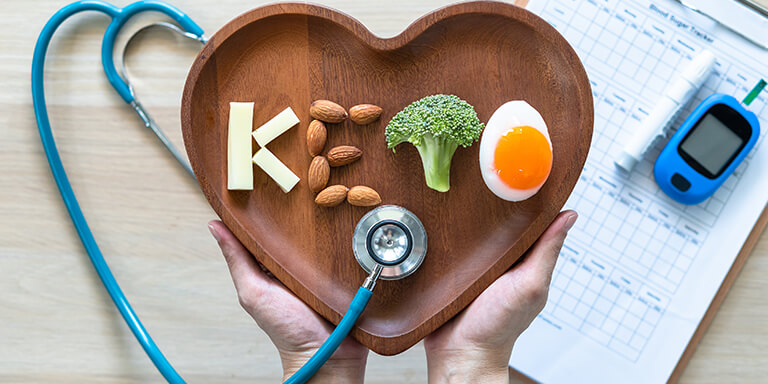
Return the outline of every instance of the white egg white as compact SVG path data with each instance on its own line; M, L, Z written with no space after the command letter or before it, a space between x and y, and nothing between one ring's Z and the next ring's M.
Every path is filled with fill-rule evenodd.
M487 187L499 198L509 201L521 201L529 198L539 191L546 180L539 185L529 189L517 189L509 186L501 180L494 166L494 153L500 138L514 128L521 126L530 126L541 132L546 138L552 151L552 145L546 124L538 111L525 101L517 100L508 102L499 107L493 114L486 125L481 137L479 153L479 161L482 177Z

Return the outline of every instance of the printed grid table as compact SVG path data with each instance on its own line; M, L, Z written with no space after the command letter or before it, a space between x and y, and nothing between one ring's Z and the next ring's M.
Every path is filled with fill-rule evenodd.
M741 165L711 199L697 206L684 206L667 199L659 199L663 194L655 183L652 174L653 162L661 150L661 142L656 144L630 175L623 174L614 167L613 162L632 132L649 113L653 102L675 76L675 71L697 54L702 44L660 22L653 9L640 9L615 0L547 0L541 15L565 36L585 64L591 82L595 104L595 129L592 146L584 171L566 207L577 210L581 216L568 238L556 266L548 302L538 319L557 327L569 326L632 361L636 361L678 287L738 181L751 156ZM760 77L740 64L718 59L715 72L691 103L695 107L705 96L717 92L745 95ZM765 97L761 97L750 108L759 114L765 107ZM692 109L690 105L681 112L675 128Z

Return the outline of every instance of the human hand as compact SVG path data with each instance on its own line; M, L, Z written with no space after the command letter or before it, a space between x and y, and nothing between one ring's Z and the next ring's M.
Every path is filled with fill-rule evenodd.
M241 305L267 334L279 352L284 373L283 381L287 379L300 368L317 350L332 332L332 326L298 298L263 268L220 220L209 221L209 229L219 245L228 265ZM351 338L347 338L340 346L324 366L318 371L310 382L335 383L362 383L369 350Z
M530 324L546 303L552 272L567 232L573 225L578 217L575 211L563 211L558 216L527 253L521 263L505 273L494 282L462 312L426 338L424 343L427 357L429 383L509 383L508 363L514 343L518 337Z

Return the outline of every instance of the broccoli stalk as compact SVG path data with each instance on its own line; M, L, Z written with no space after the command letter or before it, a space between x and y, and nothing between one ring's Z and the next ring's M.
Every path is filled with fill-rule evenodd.
M425 134L422 138L420 145L416 146L422 161L427 186L435 190L442 192L447 192L450 187L450 168L453 155L458 147L458 143L444 138L436 137L430 134Z
M409 142L417 148L421 158L427 186L443 193L450 189L450 169L452 157L459 146L468 147L478 140L484 126L479 120L473 107L456 96L439 94L423 98L411 104L392 118L385 130L388 147L394 149L400 143Z

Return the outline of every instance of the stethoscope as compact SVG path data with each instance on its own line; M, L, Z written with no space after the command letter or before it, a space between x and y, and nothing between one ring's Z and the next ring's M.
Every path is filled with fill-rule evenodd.
M113 19L105 31L101 54L103 68L110 83L124 101L132 107L147 128L151 129L191 177L195 177L191 167L178 149L170 142L136 98L125 71L125 51L134 37L148 28L161 27L205 44L207 40L202 29L185 14L171 5L158 1L138 1L122 8L97 0L86 0L73 3L57 11L44 26L38 38L33 55L31 85L34 110L42 144L55 181L75 227L93 266L116 307L141 346L168 383L185 383L167 360L144 327L119 286L105 260L86 221L67 176L54 140L45 102L43 79L45 55L54 32L70 16L85 11L99 11ZM342 319L326 341L302 368L289 378L285 383L303 383L309 380L328 359L350 332L371 298L373 289L378 279L395 280L411 275L423 262L427 249L427 237L423 224L413 213L399 206L384 205L366 213L355 227L352 245L355 258L368 275L359 289ZM128 40L121 56L121 71L116 70L114 59L114 43L119 31L132 16L145 11L161 12L175 21L179 26L168 23L156 23L140 29Z

